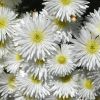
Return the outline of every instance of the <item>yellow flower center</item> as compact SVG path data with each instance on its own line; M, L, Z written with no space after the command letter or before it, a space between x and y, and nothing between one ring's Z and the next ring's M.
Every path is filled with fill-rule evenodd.
M31 75L31 80L33 84L40 84L42 81L38 79L38 78L33 75L32 77Z
M72 100L71 97L62 97L61 95L60 99L58 96L57 100Z
M18 53L16 53L15 57L16 61L20 61L24 58L21 57L23 56Z
M36 31L32 32L30 36L31 38L32 43L39 44L43 42L44 38L44 33L41 31Z
M2 42L1 40L0 43L0 48L4 48L6 45L7 41Z
M0 17L0 29L6 28L8 26L8 22L7 18L3 17Z
M100 48L100 44L95 40L92 40L88 41L86 45L86 49L89 54L94 54L98 52Z
M71 81L72 77L72 75L67 75L63 77L59 77L60 81L64 83L67 83Z
M54 21L55 25L59 26L57 27L63 29L67 24L67 22L63 21L62 21L59 19L55 19Z
M87 79L83 81L85 82L83 83L84 87L84 88L88 89L92 89L93 87L92 80Z
M9 75L8 78L8 86L10 89L14 89L16 85L15 82L16 80L14 75Z
M65 57L67 56L60 54L62 55L57 55L56 58L57 63L62 64L63 64L67 63L68 59L68 57Z
M37 65L42 65L46 62L41 59L37 59L36 62Z
M60 3L64 6L65 6L69 5L72 1L73 0L60 0Z

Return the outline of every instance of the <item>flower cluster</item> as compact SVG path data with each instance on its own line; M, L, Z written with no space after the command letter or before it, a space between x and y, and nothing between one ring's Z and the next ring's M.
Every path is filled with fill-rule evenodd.
M0 100L100 100L100 8L98 11L94 10L94 13L90 13L87 17L87 22L84 23L84 26L81 26L81 15L84 14L89 2L85 0L44 0L45 2L43 3L45 6L43 10L40 13L36 12L27 13L20 17L15 13L15 9L17 5L21 3L21 0L0 0Z

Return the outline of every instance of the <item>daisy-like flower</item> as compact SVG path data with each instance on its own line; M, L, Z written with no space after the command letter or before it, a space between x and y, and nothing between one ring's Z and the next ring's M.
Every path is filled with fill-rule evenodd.
M96 36L92 34L87 30L83 28L80 33L80 37L75 37L77 38L73 40L74 45L73 52L74 57L75 61L76 62L78 66L82 66L83 68L87 68L89 70L94 70L100 67L100 58L99 60L100 56L100 42L99 37Z
M71 16L72 21L70 22L66 20L67 21L63 20L65 21L62 21L58 18L54 17L56 16L50 16L48 12L47 11L43 9L42 12L39 12L49 20L51 21L51 22L57 30L62 31L67 31L67 32L71 31L71 30L75 32L77 30L79 30L80 23L78 22L80 22L80 18L78 18L75 16ZM76 19L76 20L75 21L75 19Z
M63 77L59 77L57 81L54 81L54 79L51 83L51 92L53 92L53 95L59 98L68 98L70 97L68 96L73 97L76 95L78 86L77 83L78 75L76 74L77 75L73 75L69 74L71 75L67 75Z
M5 99L9 96L8 95L14 94L16 90L16 76L13 75L13 74L8 74L4 73L0 74L0 88L1 98L6 98L2 100L7 100Z
M73 14L73 16L77 15L78 16L82 15L85 11L85 9L88 7L87 4L90 3L85 0L45 0L43 1L48 1L43 4L45 4L45 8L49 13L50 15L54 15L55 17L60 19L61 21L66 20L71 21L71 17Z
M89 13L91 14L87 17L88 21L87 23L86 21L86 26L93 34L100 35L100 7L98 11L94 10L94 13Z
M31 60L30 62L29 60L29 67L26 68L28 73L32 73L34 76L38 76L40 80L41 79L46 80L47 78L47 70L46 65L47 67L46 59L45 61L41 59L37 59L36 61Z
M71 50L73 46L67 44L63 44L62 46L61 44L61 49L59 49L57 54L50 59L49 58L47 62L48 64L47 68L48 66L48 71L53 75L54 75L58 76L56 75L65 76L65 75L70 73L75 69L75 65L73 61L72 55L72 51Z
M66 41L69 41L71 37L72 38L72 35L75 35L75 36L78 35L77 33L79 33L79 25L80 25L80 20L76 21L77 22L61 21L61 20L52 16L52 17L50 17L50 19L53 25L57 30L56 34L55 34L55 37L59 37L57 38L59 40L62 41L66 43ZM58 38L59 38L59 39Z
M23 56L22 58L22 54L21 56L20 53L13 49L7 54L5 64L8 66L6 68L8 72L12 73L16 73L17 72L22 68L28 65L27 64L26 61L25 63Z
M38 59L43 59L50 55L55 53L57 45L54 41L54 38L53 40L55 30L51 28L53 28L52 24L50 24L50 21L49 21L44 17L42 15L34 14L33 19L33 20L27 16L29 18L26 18L30 21L27 22L25 19L24 22L21 26L21 28L18 35L17 37L16 35L15 42L19 44L18 49L22 55L22 56L27 58L28 60L34 58L35 60Z
M7 36L12 37L13 37L13 36L15 33L15 26L17 22L16 19L16 15L13 11L8 8L0 7L0 34L1 32L0 37L0 42L2 40L6 40Z
M34 97L38 99L43 99L47 96L50 95L49 88L47 84L45 83L43 83L43 81L38 79L38 77L36 77L33 75L27 75L26 73L26 75L22 77L21 75L18 75L17 79L17 83L18 89L22 94L30 97Z
M15 6L16 6L22 2L22 0L0 0L0 6L2 7L15 8Z
M79 80L79 88L78 95L80 99L85 100L95 100L96 93L95 92L95 87L93 83L93 80L85 77L83 76L81 76Z

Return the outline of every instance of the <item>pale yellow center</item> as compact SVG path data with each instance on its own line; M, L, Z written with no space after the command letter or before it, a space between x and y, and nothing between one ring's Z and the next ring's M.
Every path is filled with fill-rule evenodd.
M56 59L57 63L62 64L66 64L68 60L68 57L62 54L60 55L56 55Z
M31 33L30 36L32 43L39 44L43 42L44 38L44 33L41 31L35 31Z
M36 62L37 65L42 65L46 62L41 59L37 59Z
M21 57L23 56L18 53L16 53L15 57L16 61L20 61L24 58Z
M33 75L32 77L31 75L31 80L33 84L40 84L42 81L38 79L38 78Z
M15 77L16 76L10 75L8 77L8 86L10 89L14 89L16 84L15 83L16 80Z
M8 22L7 18L3 17L0 17L0 29L3 29L7 27L8 26Z
M100 44L95 40L89 40L86 45L86 49L89 54L95 54L99 51L100 47Z
M64 21L62 22L61 20L57 19L54 20L55 25L57 25L59 29L60 27L61 29L65 27L67 24L68 23Z
M59 77L59 80L64 83L67 83L71 81L72 77L72 75L67 75L63 77Z
M92 80L86 79L85 79L83 84L84 86L84 88L89 89L93 89L93 87Z
M64 6L65 6L69 5L72 1L73 0L60 0L60 3Z

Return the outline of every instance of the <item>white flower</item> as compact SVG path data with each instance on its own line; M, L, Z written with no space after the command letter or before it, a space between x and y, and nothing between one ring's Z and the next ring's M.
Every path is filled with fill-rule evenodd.
M85 0L43 0L48 2L43 3L45 4L45 9L50 13L48 14L53 15L57 18L61 19L61 21L66 20L71 21L71 16L74 15L75 17L75 15L79 16L83 14L85 10L88 6L86 5L90 2L88 2Z
M25 75L23 78L22 76L18 74L17 81L18 91L19 89L21 93L24 93L22 94L30 97L34 97L38 99L42 99L43 97L43 100L46 96L50 95L49 88L47 84L45 83L42 82L44 81L37 79L39 78L32 75Z
M71 48L72 50L72 46L67 44L63 44L62 46L61 44L61 48L62 49L58 50L58 53L50 59L47 60L48 65L47 68L48 66L48 71L52 74L57 76L58 75L63 76L61 75L65 76L65 75L70 73L76 68L74 62L73 63L72 53Z
M17 72L22 68L26 67L27 65L25 62L23 56L22 58L22 54L21 56L20 53L13 49L11 49L11 51L5 56L6 58L5 64L8 66L6 68L8 72L12 73L16 73Z
M95 100L96 93L95 92L95 87L93 83L93 80L85 77L84 76L80 76L79 85L80 85L78 93L79 98L83 100Z
M0 6L3 7L14 8L23 1L21 0L0 0Z
M8 95L13 94L16 90L16 78L13 74L9 74L3 73L1 74L0 75L0 90L1 96L0 97L5 98L8 96ZM7 99L3 99L5 100Z
M78 66L82 66L83 68L87 68L89 70L94 70L100 67L100 58L99 60L100 56L100 41L98 37L92 34L87 30L85 30L84 28L81 30L80 37L75 37L77 38L73 40L74 45L73 52L74 57L75 61L78 65Z
M33 17L33 21L32 18L27 17L28 21L28 23L25 19L24 22L21 26L20 32L19 30L18 33L19 33L18 36L16 36L14 41L19 44L19 45L18 49L24 58L25 56L28 60L34 58L35 60L38 59L43 59L47 57L47 56L51 56L52 53L53 55L56 50L57 43L56 45L53 38L55 36L53 35L55 31L53 30L52 29L52 25L50 23L50 21L49 21L44 17L41 15L37 15L36 13Z
M52 23L55 29L56 27L57 31L55 34L55 39L59 40L60 41L64 41L62 42L66 43L66 41L70 41L70 37L71 39L73 34L75 37L77 34L78 32L79 34L79 28L80 22L79 24L80 20L76 21L76 22L62 21L59 19L52 16L50 16L49 19ZM49 15L48 14L48 16L49 16Z
M55 81L53 80L51 84L51 92L53 92L53 95L60 98L68 98L70 95L70 97L74 97L76 95L78 86L77 83L78 75L67 75L63 77L59 77L57 81Z
M94 10L94 13L89 13L91 14L87 17L88 21L87 23L86 21L86 28L88 28L93 34L100 35L100 7L98 11Z
M36 61L31 60L30 62L29 60L29 65L30 66L26 67L27 72L33 74L34 76L38 76L40 80L41 79L46 80L47 78L47 70L46 65L47 67L46 59L45 61L41 59L37 59Z
M7 36L9 37L13 37L13 36L15 33L15 26L17 22L15 19L16 19L16 15L13 11L8 8L0 7L0 42L2 40L6 40Z

